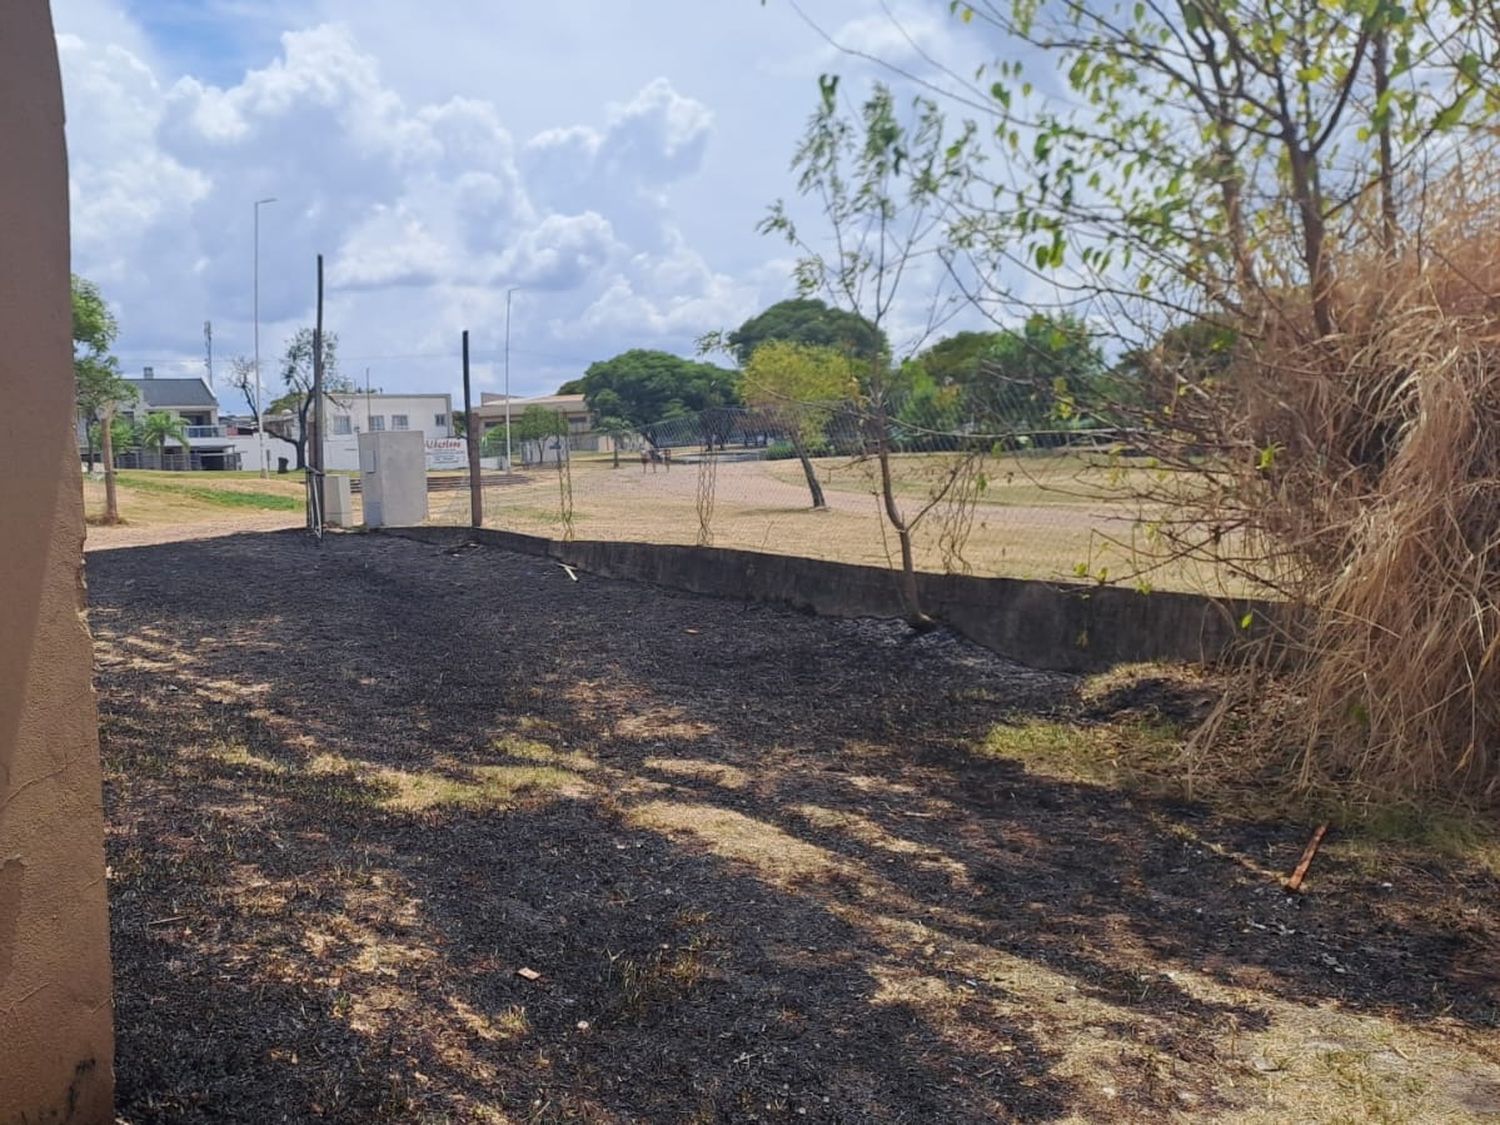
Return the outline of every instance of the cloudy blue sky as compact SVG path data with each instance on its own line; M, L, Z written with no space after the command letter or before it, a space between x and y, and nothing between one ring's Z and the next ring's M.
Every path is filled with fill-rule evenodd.
M793 191L787 161L816 98L818 74L833 69L867 82L873 70L839 54L784 0L575 0L548 4L454 0L54 0L68 112L75 270L99 282L121 317L120 358L130 373L149 363L162 375L202 372L202 321L212 319L219 363L252 350L252 200L277 196L261 213L261 345L267 367L290 333L312 317L315 253L327 256L328 324L340 334L344 370L390 390L457 390L459 330L471 329L479 389L499 389L506 286L518 285L512 330L512 382L515 393L546 393L593 361L639 345L689 354L700 332L734 324L790 292L788 248L754 231L769 202ZM918 48L965 68L981 60L973 32L948 17L946 0L802 0L802 12L842 43L921 70Z

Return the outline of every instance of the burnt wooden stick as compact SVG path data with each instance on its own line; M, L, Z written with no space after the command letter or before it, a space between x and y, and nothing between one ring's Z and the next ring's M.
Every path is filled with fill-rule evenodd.
M1286 890L1294 892L1299 890L1304 880L1311 863L1329 826L1328 821L1318 825L1308 842L1296 867L1286 883Z

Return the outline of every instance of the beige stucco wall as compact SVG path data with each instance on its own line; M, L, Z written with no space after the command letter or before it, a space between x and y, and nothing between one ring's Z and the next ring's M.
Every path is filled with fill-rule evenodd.
M69 282L68 195L61 92L48 0L0 0L0 279L0 383L7 407L0 414L0 1125L24 1122L107 1122L112 1120L112 1036L100 773L89 638L83 616L81 488L74 441Z

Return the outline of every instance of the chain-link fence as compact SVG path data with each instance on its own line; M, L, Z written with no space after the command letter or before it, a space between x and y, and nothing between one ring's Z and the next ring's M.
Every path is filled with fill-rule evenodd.
M881 567L901 566L901 527L906 529L917 570L1117 584L1235 594L1243 589L1205 563L1178 558L1162 546L1159 528L1172 517L1152 479L1162 470L1134 444L1130 426L1100 410L1091 415L1061 399L1061 389L1039 406L1035 395L1011 394L1003 410L979 401L923 402L910 394L897 405L843 402L716 408L666 419L629 434L577 433L516 444L514 472L504 473L497 462L483 474L485 525L548 537L717 546L789 554ZM468 524L467 474L432 478L431 522Z

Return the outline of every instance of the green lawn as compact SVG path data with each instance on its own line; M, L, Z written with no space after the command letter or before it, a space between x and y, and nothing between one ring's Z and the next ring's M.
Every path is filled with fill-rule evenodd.
M119 484L133 491L188 499L204 504L227 508L244 508L269 511L294 511L303 508L303 500L298 496L287 495L285 491L255 491L236 488L228 489L203 482L205 477L233 477L243 479L259 476L253 473L171 473L141 470L118 472ZM298 473L299 485L302 478Z

